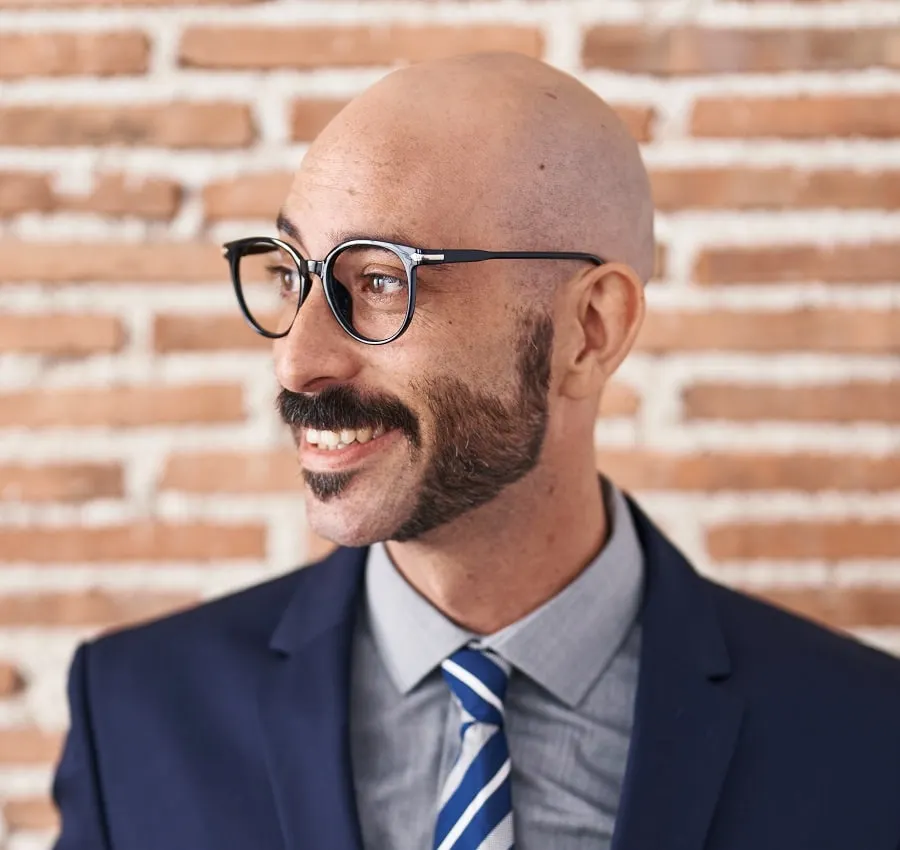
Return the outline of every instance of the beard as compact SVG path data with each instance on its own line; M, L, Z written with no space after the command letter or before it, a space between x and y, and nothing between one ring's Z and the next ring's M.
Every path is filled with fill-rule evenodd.
M552 318L544 312L535 311L522 318L516 343L516 392L512 403L489 392L474 390L459 378L437 377L418 382L416 389L424 400L434 426L434 447L426 466L410 515L385 539L401 542L415 539L495 499L507 487L521 479L537 465L547 429L553 330ZM276 404L282 418L290 427L335 430L359 428L378 424L406 435L414 461L423 454L419 417L398 399L364 394L348 386L335 386L310 397L281 389ZM303 478L313 496L324 502L336 499L352 484L356 471L327 473L303 470Z

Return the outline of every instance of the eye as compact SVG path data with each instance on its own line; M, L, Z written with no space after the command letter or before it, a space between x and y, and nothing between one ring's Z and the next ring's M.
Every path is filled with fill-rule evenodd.
M372 294L388 296L396 294L405 290L406 286L406 279L387 274L376 273L363 276L365 283L364 288Z
M267 266L266 270L272 282L277 285L282 294L296 294L300 288L300 283L299 276L296 269L286 265L274 264Z

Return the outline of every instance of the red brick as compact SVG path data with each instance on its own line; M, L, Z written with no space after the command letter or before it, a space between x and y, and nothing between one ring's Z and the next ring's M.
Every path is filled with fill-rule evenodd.
M818 588L773 586L764 588L751 587L744 590L783 608L835 629L883 628L900 626L900 590L889 587L855 586L834 586Z
M78 592L50 592L0 596L0 626L23 628L116 628L148 620L190 607L198 602L196 596L186 593L141 591L116 593L92 589ZM2 732L0 732L0 763L2 760Z
M290 126L291 139L295 141L308 142L314 140L330 121L339 113L347 101L303 99L294 103L291 109ZM279 204L285 198L281 197Z
M605 390L600 403L599 414L603 418L620 417L629 417L635 415L640 407L640 396L632 387L619 383L612 383Z
M710 452L695 454L683 454L646 450L604 450L597 453L597 466L621 486L630 490L648 490L701 492L786 490L803 492L844 491L889 492L900 488L900 456L878 456L849 454L799 453L784 454L763 452L747 453L727 452Z
M163 283L219 282L228 287L228 266L222 255L221 246L211 243L163 242L125 243L120 242L100 243L81 242L65 243L40 243L6 240L0 242L0 283L40 282L54 283L110 282Z
M110 216L132 216L154 220L169 220L176 214L181 198L181 187L177 182L161 179L136 179L123 174L102 174L97 177L93 186L87 194L56 194L54 210L73 212L84 212Z
M223 103L171 103L150 105L0 106L0 145L54 147L77 146L93 147L113 145L176 148L221 148L246 147L254 140L255 134L249 107L243 104Z
M24 676L15 665L9 662L0 662L0 698L13 696L24 690L25 684Z
M154 322L154 349L160 353L196 351L247 350L270 350L271 341L255 333L244 319L238 312L237 302L235 301L235 314L227 316L211 315L207 316L165 315L157 316Z
M13 464L0 464L0 502L47 502L64 501L79 502L100 498L121 498L124 494L123 472L120 465L109 463L83 463L79 464L59 464L36 466Z
M179 59L181 66L223 69L271 69L282 68L305 69L327 66L378 67L400 63L416 62L469 52L490 51L511 51L538 57L543 53L543 37L540 29L527 27L474 25L460 27L435 25L411 26L397 24L384 26L294 27L277 26L211 27L188 27L180 44Z
M827 283L871 283L896 281L900 275L900 243L870 243L861 245L842 245L825 247L806 245L760 248L731 247L710 249L701 252L696 262L693 275L695 281L701 284L774 283L812 281Z
M666 211L685 209L800 209L823 208L858 209L900 209L900 171L857 171L845 169L809 170L786 168L705 168L659 169L650 172L656 208Z
M281 205L287 196L293 175L289 172L269 172L257 174L246 174L232 179L216 181L207 185L202 192L206 219L210 221L217 221L230 218L243 219L256 218L274 220ZM295 103L295 119L298 106Z
M737 385L730 383L699 383L687 388L683 395L684 415L687 420L704 419L730 420L739 422L780 421L831 423L871 422L900 423L900 394L895 383L859 382L811 386Z
M95 353L120 351L125 340L125 330L120 320L113 316L68 314L19 314L0 314L0 351L5 352L41 354L60 356L76 356Z
M656 113L652 107L634 105L612 104L615 111L636 141L640 143L652 142Z
M818 560L834 562L850 559L895 559L900 556L900 523L893 521L797 521L730 523L713 526L707 531L707 545L710 556L717 561L765 559L790 560Z
M14 765L34 765L55 763L60 755L64 736L60 732L44 730L34 726L19 726L21 727L0 728L0 764L9 766ZM0 608L4 604L0 600Z
M176 212L181 198L181 187L173 181L158 179L135 179L123 174L101 174L96 176L94 184L86 194L72 194L53 191L49 175L1 172L0 177L0 217L29 212L82 212L113 216L129 215L152 220L170 220Z
M900 30L883 27L843 30L835 28L819 29L784 28L780 29L718 28L599 25L588 29L581 54L586 68L606 68L634 73L668 76L672 75L796 71L856 70L877 66L893 68L900 66L900 56L896 48L900 34Z
M650 310L647 314L636 344L638 350L656 354L663 354L682 351L750 351L754 352L817 351L836 353L900 353L900 310L872 310L819 307L793 310L784 312L711 310L707 312Z
M144 73L148 69L150 45L146 34L137 31L94 33L12 33L0 34L0 79L14 79L32 76L50 76L83 75L103 76Z
M53 194L49 178L43 174L20 172L0 172L0 216L8 216L30 211L49 211L53 205Z
M196 493L254 493L299 492L302 488L298 460L295 452L285 450L281 451L241 453L227 452L179 454L169 458L161 478L160 489Z
M237 422L244 418L243 392L240 386L228 384L200 384L179 386L118 386L98 388L36 389L0 394L0 427L27 427L32 428L65 427L71 428L86 427L122 428L180 424Z
M700 137L732 137L755 138L775 137L801 139L824 137L867 137L889 139L900 135L900 94L880 95L807 95L794 97L760 98L719 97L701 98L695 104L690 123L692 135Z
M37 831L56 831L59 827L60 823L57 811L50 797L32 797L30 798L15 798L8 801L2 807L3 816L7 829L11 832L32 830Z
M124 561L220 561L264 558L266 553L266 528L258 524L228 525L198 522L182 523L147 522L127 525L87 527L0 528L0 562L29 562L36 564L80 563L115 564Z

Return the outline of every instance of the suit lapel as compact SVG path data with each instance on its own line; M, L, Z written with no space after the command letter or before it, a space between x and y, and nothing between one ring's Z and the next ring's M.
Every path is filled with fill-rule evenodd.
M258 699L266 756L286 848L293 850L361 850L361 842L352 781L348 729L350 662L355 606L365 561L365 550L340 549L320 564L303 569L298 575L298 586L269 645L273 651L269 668L264 674Z
M702 850L738 736L743 706L741 698L729 688L730 662L708 584L695 573L682 556L632 503L632 510L645 555L646 571L645 599L642 611L642 650L632 738L612 850Z

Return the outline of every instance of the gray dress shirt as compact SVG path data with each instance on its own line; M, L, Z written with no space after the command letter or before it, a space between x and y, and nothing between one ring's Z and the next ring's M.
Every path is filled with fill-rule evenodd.
M630 740L639 661L640 627L637 618L643 586L643 556L627 504L618 489L603 481L611 533L601 553L560 593L520 620L490 636L480 638L453 623L414 590L397 571L382 544L370 548L365 586L354 636L351 676L350 745L357 806L365 850L431 850L440 792L460 747L460 714L438 667L443 659L472 640L496 652L513 665L505 705L516 850L606 850L612 837Z

